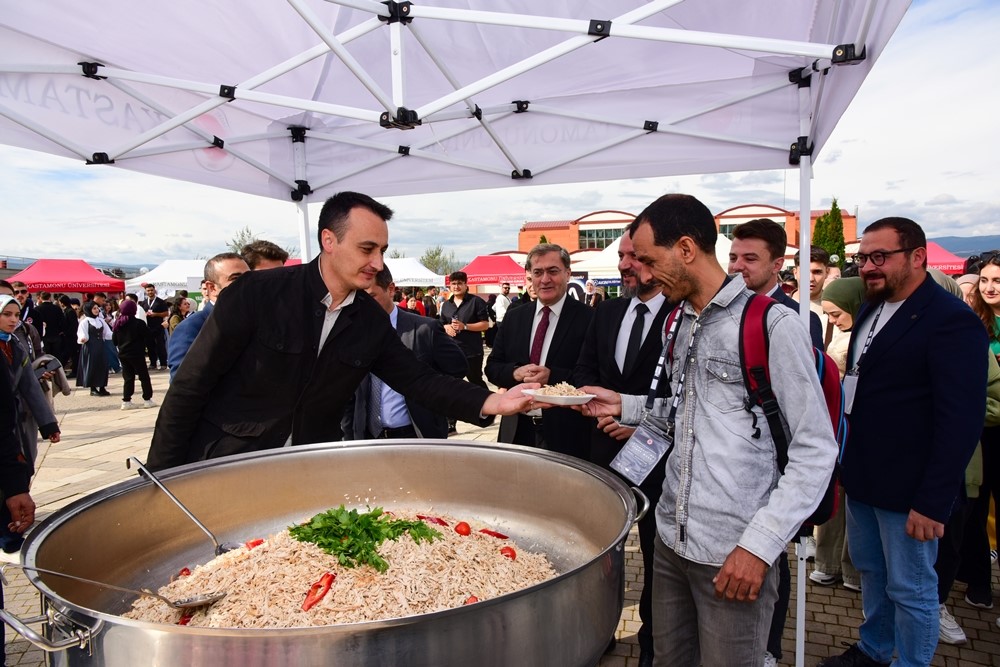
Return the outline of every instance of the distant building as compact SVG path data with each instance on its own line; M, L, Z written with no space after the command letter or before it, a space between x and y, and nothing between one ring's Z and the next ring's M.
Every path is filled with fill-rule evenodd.
M571 253L581 250L602 250L619 237L634 219L636 215L620 211L596 211L574 220L548 221L527 221L521 227L518 234L518 250L526 253L544 238L546 242L557 244L565 248Z
M788 211L774 206L763 204L751 204L734 207L715 215L716 224L721 234L731 239L733 228L739 224L753 219L762 218L770 219L783 226L786 232L788 244L796 247L800 246L799 234L801 229L800 222L800 213L796 211ZM845 240L848 244L857 239L857 220L856 216L841 208ZM811 230L815 230L816 219L829 212L826 210L812 210L811 215Z

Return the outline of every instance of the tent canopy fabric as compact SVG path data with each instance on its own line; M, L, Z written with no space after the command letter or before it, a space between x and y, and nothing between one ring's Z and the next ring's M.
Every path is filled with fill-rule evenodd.
M10 282L22 282L32 291L67 292L92 292L96 291L121 292L125 290L125 281L107 276L81 259L39 259L23 270L10 278Z
M256 3L251 13L240 0L178 0L153 5L126 0L104 0L99 11L75 0L0 1L0 142L78 159L282 199L317 201L344 189L378 196L802 166L803 183L811 160L820 151L906 11L910 0L489 0L428 0L411 3L379 3L362 0L296 0Z
M611 278L620 278L618 267L618 248L621 238L619 237L599 253L573 264L570 268L575 272L588 272L588 278L594 279ZM715 244L715 254L724 270L728 267L731 240L720 234Z
M498 285L505 282L515 285L525 285L525 270L523 266L518 264L507 255L481 255L460 270L468 274L468 285Z
M143 283L153 284L160 296L168 296L180 289L188 289L189 278L196 278L200 281L204 274L205 260L166 260L153 269L127 281L126 286L128 291L139 293L140 298L144 298L141 293Z
M397 287L440 286L445 286L445 277L434 273L423 265L415 258L387 258L383 259L393 276L393 280Z
M958 275L963 273L965 264L965 259L955 255L935 242L927 241L927 262L929 267L938 269L944 273L951 275Z

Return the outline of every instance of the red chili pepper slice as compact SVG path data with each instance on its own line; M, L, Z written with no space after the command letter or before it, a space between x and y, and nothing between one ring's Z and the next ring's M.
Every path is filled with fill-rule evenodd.
M337 575L327 572L315 583L310 588L301 607L303 611L307 611L320 602L329 591Z
M188 614L184 614L177 623L179 625L188 625L192 619L192 615Z
M479 532L499 539L509 539L508 536L499 532L483 528Z
M512 560L516 560L516 552L513 548L509 546L505 546L500 549L501 555Z
M471 604L479 602L479 598L474 595L470 595L464 602L465 605Z
M248 550L251 550L258 546L262 545L265 540L261 538L256 538L245 542L245 545Z
M442 519L437 517L431 516L421 515L417 515L417 518L424 521L432 524L444 526L450 525Z
M191 571L189 568L185 567L179 571L177 576L180 577L184 577L189 576L191 575Z
M460 522L456 524L454 529L456 533L463 536L467 536L471 534L471 529L470 525L466 522Z

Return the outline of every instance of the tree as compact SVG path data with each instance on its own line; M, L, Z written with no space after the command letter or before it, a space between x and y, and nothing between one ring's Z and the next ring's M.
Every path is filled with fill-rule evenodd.
M833 198L830 210L817 218L812 241L812 245L820 247L827 251L832 256L837 256L838 260L833 263L842 268L845 261L845 244L842 215L836 198Z
M387 257L393 259L402 258L406 258L405 252L401 251L402 250L395 248L391 248L387 254Z
M539 238L539 244L547 244L548 242L546 237L543 233Z
M426 249L419 259L420 263L436 274L443 275L447 275L462 268L467 263L456 259L453 251L447 251L446 253L441 245L436 245Z
M255 241L259 240L259 236L251 230L248 225L238 231L226 245L227 249L232 252L239 254L244 246ZM294 246L283 247L290 257L294 257L298 255L298 249Z

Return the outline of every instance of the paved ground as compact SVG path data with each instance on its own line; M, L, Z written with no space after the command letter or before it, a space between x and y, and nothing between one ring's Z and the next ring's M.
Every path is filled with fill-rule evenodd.
M144 461L157 409L120 411L121 378L113 375L109 389L115 396L108 398L89 397L87 390L77 391L71 396L57 398L56 406L62 429L62 442L52 447L42 446L39 469L31 488L40 519L73 501L96 490L133 477L135 473L126 469L124 463L128 456L135 455ZM806 665L815 665L820 658L843 651L842 642L855 642L861 617L860 595L838 586L826 588L808 582L806 614ZM1000 630L995 624L1000 605L989 611L973 608L964 602L962 586L958 584L949 605L969 636L969 642L962 646L939 646L933 665L953 667L980 665L1000 666ZM625 608L617 630L618 646L602 660L599 667L634 667L639 662L635 634L639 627L637 606L641 583L641 559L634 530L627 544ZM7 570L10 586L5 586L6 609L22 617L38 614L39 595L18 570ZM37 667L45 664L45 653L6 628L7 665ZM794 665L794 640L795 614L793 601L784 635L782 664ZM495 441L497 428L479 429L467 424L459 424L459 438ZM167 372L153 372L155 399L158 403L167 387ZM994 590L1000 590L1000 582L994 569ZM793 559L793 597L795 593L794 563Z

